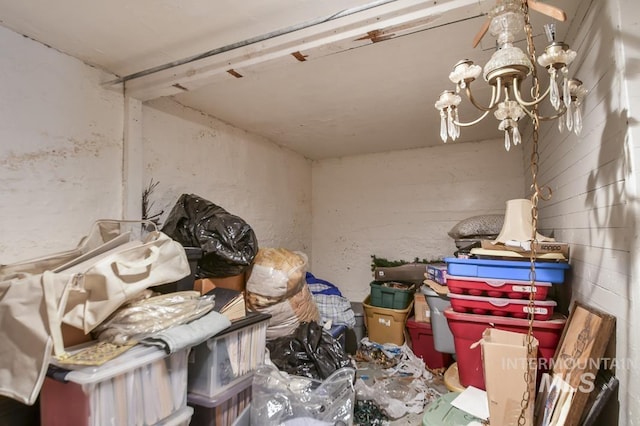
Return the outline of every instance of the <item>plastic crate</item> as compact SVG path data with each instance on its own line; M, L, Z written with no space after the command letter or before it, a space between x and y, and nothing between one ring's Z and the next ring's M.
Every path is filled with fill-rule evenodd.
M392 309L405 309L412 302L415 291L416 285L411 283L387 282L382 282L374 281L370 283L370 304L373 306Z
M411 338L411 348L415 355L421 358L429 368L434 369L448 367L453 361L451 354L447 354L439 352L435 349L433 333L430 323L418 322L413 318L409 318L405 324Z
M457 313L450 308L444 312L454 337L460 385L465 386L472 386L484 390L485 386L480 345L472 345L480 340L485 329L489 327L493 327L498 329L526 334L528 330L528 320L487 315ZM566 318L559 318L546 321L533 321L533 336L539 341L538 356L539 376L551 362L566 322Z
M446 318L444 314L445 309L450 308L451 305L449 297L437 293L427 286L422 286L421 291L425 296L430 312L430 322L432 327L434 338L434 344L437 351L444 353L455 354L455 349L453 336Z
M194 412L191 422L191 426L231 426L242 413L245 408L249 406L252 390L251 386L253 378L251 373L245 377L234 385L218 395L215 399L209 399L197 394L188 394L188 404L193 407Z
M453 276L447 275L447 285L450 293L503 298L524 299L528 299L531 291L535 292L534 298L537 300L545 300L552 285L550 282L535 282L535 286L531 286L531 281L511 280L470 277Z
M367 331L369 340L381 344L389 343L398 345L402 345L405 341L404 332L406 321L413 305L413 299L407 308L400 310L372 306L369 302L370 296L368 296L363 303Z
M500 279L509 279L525 281L530 280L530 270L531 266L529 261L501 260L475 259L445 258L447 265L447 275L487 278ZM535 262L536 277L536 281L555 283L563 283L565 270L569 269L569 263L549 262Z
M189 426L191 423L192 416L194 412L194 408L187 406L176 413L172 415L168 418L153 426Z
M68 372L64 378L69 382L62 382L49 377L45 378L40 397L41 426L96 426L113 425L144 426L158 424L186 408L187 368L188 348L167 355L161 348L138 345L99 367L84 367Z
M198 394L213 400L252 373L258 365L264 362L266 342L266 332L270 315L256 312L249 312L246 317L235 322L221 333L193 348L189 359L188 382L188 393Z
M529 300L501 298L452 294L448 294L454 311L464 313L471 313L485 315L491 315L518 318L527 318L530 310L529 304ZM557 304L555 301L534 301L533 313L534 315L534 320L544 321L550 319Z

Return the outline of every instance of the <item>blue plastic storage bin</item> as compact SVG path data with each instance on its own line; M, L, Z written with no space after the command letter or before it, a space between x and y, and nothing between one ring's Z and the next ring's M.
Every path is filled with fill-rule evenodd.
M450 275L473 277L501 279L526 280L530 280L530 261L524 261L498 260L480 259L444 258L447 265L447 273ZM569 269L569 263L541 262L535 262L536 281L542 281L554 283L563 283L565 270Z

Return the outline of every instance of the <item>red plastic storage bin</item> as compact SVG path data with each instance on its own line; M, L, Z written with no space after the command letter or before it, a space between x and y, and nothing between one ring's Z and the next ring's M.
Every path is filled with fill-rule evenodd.
M529 300L463 295L450 293L448 296L454 311L462 313L470 313L484 315L490 315L517 318L528 318L528 314L531 309L529 306ZM557 304L555 301L534 301L533 311L535 320L544 321L548 320L553 316L554 309Z
M447 285L450 293L503 298L524 299L528 299L532 288L531 283L528 281L467 277L447 275ZM535 282L535 300L545 300L552 284L548 282Z
M414 317L407 319L406 327L411 338L411 348L415 355L421 358L429 368L434 369L448 367L453 361L451 354L447 354L439 352L435 349L432 329L430 323L415 321Z
M528 330L528 320L524 319L485 315L459 313L450 308L443 311L454 337L460 384L464 386L472 386L485 390L480 344L473 349L469 347L481 339L485 328L494 327L498 329L526 334ZM567 319L563 317L545 321L534 321L533 328L533 335L539 341L538 354L538 378L542 372L547 372L553 357Z

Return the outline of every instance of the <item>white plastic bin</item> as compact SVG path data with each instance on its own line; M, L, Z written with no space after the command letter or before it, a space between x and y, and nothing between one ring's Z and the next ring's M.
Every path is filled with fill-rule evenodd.
M90 366L76 369L68 373L65 378L69 382L63 382L47 377L40 393L41 426L97 426L112 425L145 426L158 424L186 407L187 385L187 364L188 349L184 349L169 355L160 348L138 345L119 356L98 367Z
M210 399L215 399L231 387L240 382L254 371L256 367L264 362L266 342L266 329L271 315L253 312L248 314L246 318L236 321L227 329L205 342L193 348L189 361L188 380L188 392L200 395Z
M191 406L186 406L181 410L154 426L190 426L191 420L194 410Z
M209 399L200 395L194 394L188 394L188 404L193 407L194 413L191 422L191 426L228 426L238 418L242 412L249 404L251 400L253 374L249 374L244 378L213 399Z
M427 286L421 286L421 292L426 295L426 299L430 312L430 319L434 341L434 346L437 351L443 353L455 354L455 348L453 335L450 329L446 318L443 311L451 306L449 297L440 295Z

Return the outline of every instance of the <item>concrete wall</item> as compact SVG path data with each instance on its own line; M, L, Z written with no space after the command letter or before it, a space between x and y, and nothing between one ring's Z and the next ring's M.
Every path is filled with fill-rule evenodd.
M638 19L640 8L635 1L591 1L580 4L586 13L584 21L574 24L569 42L579 54L572 71L590 91L585 104L584 128L581 136L560 134L553 123L542 127L540 142L540 182L548 185L554 191L551 200L541 204L540 219L541 228L553 229L557 239L571 244L571 271L565 289L571 289L572 299L580 301L617 317L616 331L607 356L615 356L618 363L616 374L620 380L619 402L619 424L638 425L640 410L639 337L634 331L640 319L638 276L638 184L638 80L639 72L638 57L639 43ZM617 424L618 407L612 406L601 424ZM529 156L525 155L524 165L528 166ZM525 146L525 153L529 152L531 146Z
M102 89L99 84L109 76L77 60L8 30L0 27L0 73L2 77L0 84L0 227L0 263L6 263L74 247L82 236L87 233L94 219L105 217L120 217L122 185L122 156L123 94Z
M123 205L128 198L141 199L141 191L152 179L159 184L152 196L155 211L164 210L163 220L182 192L196 193L246 220L253 227L261 246L282 246L311 253L311 164L301 156L263 139L168 101L157 101L141 107L141 137L131 139L132 150L141 152L140 169L125 176L132 181L123 181L126 152L123 146L125 115L125 100L122 93L102 89L100 83L113 78L75 59L0 27L0 47L3 53L0 69L2 76L0 103L0 224L0 265L74 247L87 232L95 218L123 218ZM139 217L140 213L135 209L127 218Z
M436 147L318 161L313 163L313 251L312 272L317 276L335 283L350 300L361 301L369 294L371 278L371 254L391 260L438 259L452 255L456 248L454 241L446 233L460 220L479 214L504 213L506 200L523 197L524 172L520 161L523 153L519 150L505 151L500 139L476 143L462 144L451 143Z
M159 100L144 106L143 113L144 182L146 186L152 180L159 183L152 195L155 205L153 213L164 210L161 221L165 219L180 195L184 193L194 193L224 208L231 213L241 217L252 226L261 247L284 247L294 250L299 250L311 255L311 163L298 154L278 146L266 140L168 100Z

